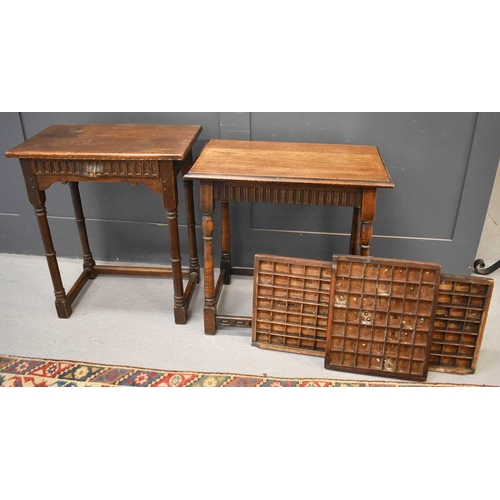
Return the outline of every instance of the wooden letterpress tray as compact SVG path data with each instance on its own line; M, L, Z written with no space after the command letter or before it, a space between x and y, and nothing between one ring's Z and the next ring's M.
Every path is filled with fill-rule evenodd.
M494 283L493 279L480 277L471 277L443 274L439 288L430 360L429 365L429 370L439 371L462 374L474 373L476 367L485 326Z
M441 274L441 267L437 264L378 258L350 256L334 256L325 359L325 368L413 380L425 380L427 376L436 306L436 300Z
M328 308L330 295L332 266L330 262L259 254L255 256L254 277L254 288L252 322L252 345L268 349L319 356L324 357L326 344Z

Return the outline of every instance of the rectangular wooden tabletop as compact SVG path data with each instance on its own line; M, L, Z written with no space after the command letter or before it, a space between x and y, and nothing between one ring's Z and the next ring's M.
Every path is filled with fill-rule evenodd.
M313 184L361 186L393 188L394 185L376 146L274 142L227 140L211 140L207 144L187 175L188 178L221 181L250 181L300 183L306 182Z
M7 157L51 159L81 159L110 160L138 159L151 160L183 160L189 152L193 144L201 131L201 125L162 125L140 124L62 124L51 126L28 140L5 153Z

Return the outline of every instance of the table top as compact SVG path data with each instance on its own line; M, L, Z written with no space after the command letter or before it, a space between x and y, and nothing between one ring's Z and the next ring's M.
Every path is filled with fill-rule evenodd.
M264 182L355 186L393 188L394 185L376 146L300 143L227 140L210 140L186 176L192 179L222 181L247 181Z
M202 129L200 125L162 125L140 124L63 124L53 125L26 141L5 153L7 157L50 159L74 159L117 160L133 159L156 160L183 160L190 151L192 146Z

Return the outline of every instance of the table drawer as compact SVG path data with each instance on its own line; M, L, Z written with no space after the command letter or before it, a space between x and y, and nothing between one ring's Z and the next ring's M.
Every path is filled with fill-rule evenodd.
M34 159L31 162L32 171L38 175L59 175L63 176L74 175L90 178L102 177L107 176L111 177L156 178L160 177L159 165L157 161L145 160L135 160L131 161L119 160L80 160L62 159L58 160Z
M362 192L362 188L344 187L338 186L334 187L328 186L302 186L294 184L276 183L252 183L214 182L214 199L225 201L233 201L279 203L314 205L341 206L350 206L361 207Z

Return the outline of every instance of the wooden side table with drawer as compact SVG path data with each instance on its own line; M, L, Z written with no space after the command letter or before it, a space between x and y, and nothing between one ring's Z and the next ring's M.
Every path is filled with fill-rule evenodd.
M251 317L218 316L216 310L217 303L223 284L230 284L230 275L242 272L231 267L230 247L229 202L260 202L314 205L353 206L353 215L350 244L350 254L369 256L373 220L375 216L377 188L393 188L394 184L376 147L368 146L274 142L227 140L210 140L185 178L200 180L201 208L203 216L204 262L204 325L206 334L215 334L217 326L232 326L251 327ZM222 208L221 238L222 242L220 267L221 273L216 283L214 279L213 244L213 214L216 200L220 200Z
M89 124L85 125L53 125L21 144L6 152L6 157L19 157L30 202L34 207L37 217L56 298L55 303L59 318L69 318L72 312L72 303L87 281L99 275L127 275L172 277L174 292L174 315L176 324L186 324L187 312L194 288L199 281L200 269L197 255L192 180L185 177L192 164L192 146L202 130L200 125L188 125ZM167 213L170 239L171 267L161 267L96 265L90 249L79 190L79 182L127 182L133 185L143 184L162 196L163 205ZM49 227L45 205L46 196L45 192L54 182L69 183L83 252L83 271L71 289L66 294L62 281ZM189 269L182 269L178 225L178 203L177 176L180 172L183 178L185 191L189 249ZM184 291L183 277L190 278Z

